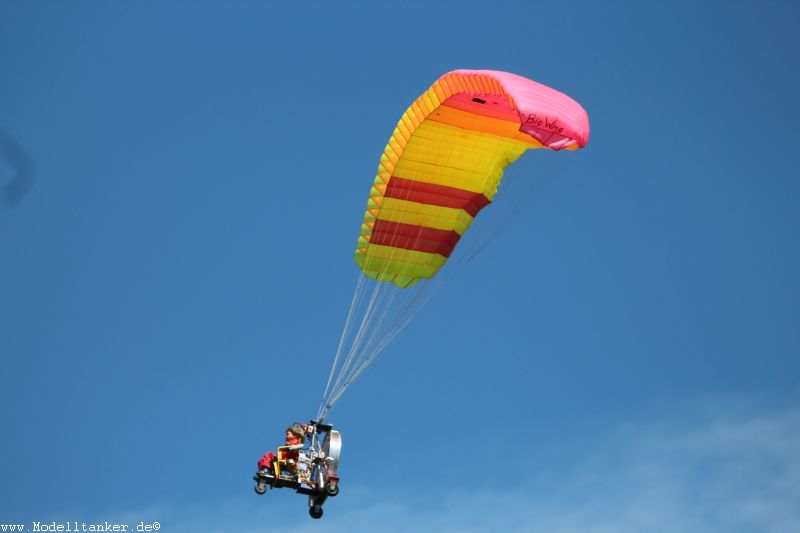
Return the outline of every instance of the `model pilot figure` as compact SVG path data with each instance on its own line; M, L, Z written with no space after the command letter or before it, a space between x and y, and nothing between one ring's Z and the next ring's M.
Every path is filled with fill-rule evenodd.
M296 447L303 444L305 440L306 427L296 422L287 428L285 437L286 441L285 447L292 447L297 449L283 449L284 447L279 448L278 453L268 452L258 461L258 468L260 472L275 476L281 475L284 471L296 477L298 466L298 461L300 450ZM277 470L275 464L280 461Z

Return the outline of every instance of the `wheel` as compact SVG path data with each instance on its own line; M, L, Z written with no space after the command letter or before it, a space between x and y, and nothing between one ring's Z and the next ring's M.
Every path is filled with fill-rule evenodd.
M330 483L326 485L325 489L328 495L332 497L336 496L339 492L339 488L338 484L334 484Z
M309 508L309 513L312 518L316 519L320 519L323 515L323 511L322 507L318 505L313 506Z
M266 491L267 489L266 484L260 482L256 484L255 488L255 492L260 495L263 495Z

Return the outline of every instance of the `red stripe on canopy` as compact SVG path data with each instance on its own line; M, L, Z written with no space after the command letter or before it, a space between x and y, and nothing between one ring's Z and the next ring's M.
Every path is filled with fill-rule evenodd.
M435 229L416 225L377 220L374 225L369 243L429 253L435 253L445 257L449 257L460 238L459 233L452 231Z
M388 183L387 189L384 195L386 197L443 207L463 209L474 218L480 210L491 202L485 195L452 187L428 183L392 176Z

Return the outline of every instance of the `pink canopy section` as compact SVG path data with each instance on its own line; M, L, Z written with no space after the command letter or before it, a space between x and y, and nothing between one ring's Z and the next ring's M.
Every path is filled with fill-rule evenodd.
M501 71L460 69L451 72L442 77L451 75L470 76L489 76L499 83L510 100L509 105L517 111L521 131L529 135L548 148L556 150L582 148L588 142L590 130L588 115L581 105L567 95L545 85L515 74Z

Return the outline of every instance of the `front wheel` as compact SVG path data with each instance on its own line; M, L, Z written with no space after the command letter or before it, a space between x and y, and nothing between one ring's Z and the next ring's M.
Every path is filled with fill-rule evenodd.
M255 487L255 491L257 494L262 495L266 492L267 489L266 484L262 483L257 483Z
M332 497L336 496L339 492L339 488L338 484L334 484L330 483L324 488L329 496Z
M323 515L323 511L322 507L318 505L315 505L309 508L309 512L310 516L314 519L320 519Z

